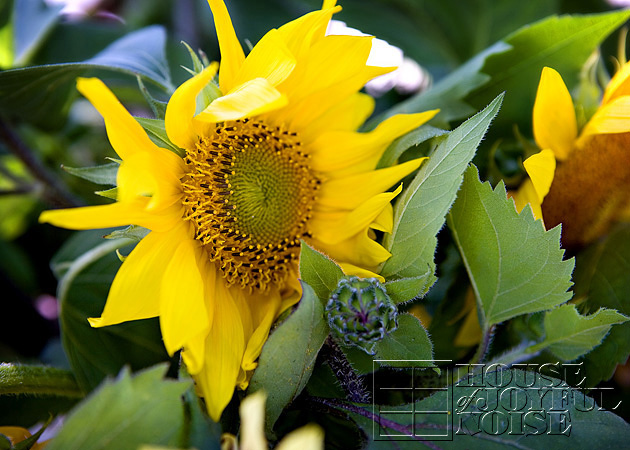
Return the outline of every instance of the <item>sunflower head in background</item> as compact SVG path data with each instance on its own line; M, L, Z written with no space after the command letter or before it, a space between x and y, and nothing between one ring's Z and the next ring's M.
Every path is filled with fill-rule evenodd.
M222 0L210 0L221 51L221 64L213 63L184 83L171 95L164 123L170 141L182 150L180 155L155 145L138 123L99 79L79 79L77 88L94 105L105 119L109 140L122 161L117 174L117 202L107 205L44 212L39 220L70 229L91 229L135 224L151 230L124 261L113 282L102 316L89 321L95 327L158 316L165 346L170 355L180 351L212 418L218 421L236 386L246 389L274 319L301 299L298 268L302 239L336 261L348 275L375 277L378 266L391 256L374 238L373 230L391 232L393 221L391 201L400 191L399 181L422 165L422 158L376 171L379 158L392 141L429 120L437 111L390 117L369 133L356 132L374 109L374 100L360 91L368 80L394 69L367 66L372 36L326 36L326 28L333 14L341 9L329 0L322 8L268 32L245 56ZM202 93L213 81L218 72L218 95L204 102Z
M578 248L589 243L606 232L616 222L630 218L630 63L625 63L608 83L600 105L587 123L579 131L572 98L559 73L548 67L543 69L537 93L533 114L534 136L541 151L523 162L529 177L513 196L519 211L529 202L536 217L543 219L547 229L562 223L562 243L565 248Z

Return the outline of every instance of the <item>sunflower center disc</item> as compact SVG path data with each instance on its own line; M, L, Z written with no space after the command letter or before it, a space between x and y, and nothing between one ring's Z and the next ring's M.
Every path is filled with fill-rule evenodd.
M320 181L309 167L309 156L304 153L296 135L276 127L270 127L259 121L243 119L218 124L212 134L199 140L195 147L187 150L185 161L188 169L183 181L185 218L195 224L196 238L203 243L211 261L216 261L228 283L264 290L272 283L282 285L291 264L299 255L300 239L309 236L308 224Z

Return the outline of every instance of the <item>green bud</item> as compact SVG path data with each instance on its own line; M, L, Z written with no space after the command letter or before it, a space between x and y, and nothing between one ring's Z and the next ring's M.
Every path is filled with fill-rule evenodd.
M344 344L361 348L368 353L373 355L376 343L384 338L387 333L393 331L397 328L397 309L387 294L381 283L376 278L363 279L353 276L342 278L339 282L337 288L332 293L326 307L327 319L335 339Z

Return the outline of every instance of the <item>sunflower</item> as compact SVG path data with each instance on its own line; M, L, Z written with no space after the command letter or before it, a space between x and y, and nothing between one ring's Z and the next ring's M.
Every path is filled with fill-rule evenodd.
M301 298L297 272L302 239L337 261L347 274L370 277L391 254L372 238L373 229L390 232L393 220L391 200L402 190L386 191L420 166L422 158L388 168L374 170L384 150L395 139L431 119L437 111L390 117L369 133L355 131L373 111L374 100L359 91L367 81L392 69L366 66L372 38L363 36L325 36L330 17L341 8L332 1L324 2L324 7L268 32L245 57L224 2L209 0L220 44L221 64L213 63L180 86L169 99L164 123L169 140L182 149L182 156L156 145L104 84L98 79L78 79L77 88L103 115L110 143L122 160L117 174L118 196L114 204L43 212L40 221L71 229L91 229L135 224L151 230L126 258L113 281L102 316L89 321L95 327L158 316L165 346L170 355L182 348L182 357L213 419L218 421L236 386L245 389L274 319ZM204 105L200 94L218 72L219 97Z
M562 223L562 243L565 248L576 248L589 243L607 231L612 224L628 216L630 200L630 63L625 63L610 81L604 92L601 104L595 113L579 132L572 98L559 73L553 69L546 67L542 72L533 112L534 137L541 151L523 162L529 177L513 196L519 212L529 202L536 217L543 218L546 227L550 228Z

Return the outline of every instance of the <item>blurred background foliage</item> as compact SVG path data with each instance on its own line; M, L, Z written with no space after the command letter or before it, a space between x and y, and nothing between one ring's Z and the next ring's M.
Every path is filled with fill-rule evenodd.
M168 359L163 349L155 345L158 330L156 321L113 327L82 337L81 326L88 327L85 317L97 315L105 300L108 286L120 262L113 256L98 261L82 273L69 292L67 309L61 311L61 320L80 323L62 338L74 340L78 352L66 356L62 350L56 297L57 279L83 252L102 241L103 231L78 234L36 223L41 210L52 207L102 203L108 200L94 194L94 184L65 172L61 166L78 167L101 165L114 155L107 140L101 118L85 100L79 98L73 83L77 76L89 74L102 77L135 116L153 117L135 78L140 74L152 96L165 102L174 88L190 76L181 66L190 66L190 57L182 41L195 50L201 49L212 60L220 59L211 14L205 0L103 0L84 14L65 14L58 5L37 0L0 0L0 121L0 299L3 323L0 329L0 361L41 362L66 369L72 359L88 359L83 365L92 369L76 376L86 390L95 386L105 374L116 374L125 362L136 361L139 367ZM607 2L593 0L343 0L343 11L334 18L397 46L429 72L435 84L482 51L523 26L554 14L597 13L614 9ZM520 164L532 139L530 117L538 78L523 87L527 99L503 107L522 113L519 122L492 128L476 158L484 173L481 178L495 181L500 177L517 182L522 173ZM254 43L267 31L322 5L318 0L230 0L227 4L239 38ZM456 301L433 307L444 310L461 307L465 294L459 257L452 247L440 250L441 279L428 296L428 303L449 293ZM10 415L26 426L44 418L25 413L32 410L27 402L6 396L0 399L0 424ZM454 330L438 323L453 312L436 316L436 325L431 329L437 356L445 352L444 343L452 342ZM393 91L378 99L376 115L408 98ZM481 100L470 102L468 116L500 93L499 89L485 94ZM580 60L572 72L564 74L570 89L578 89ZM616 33L603 44L603 55L617 55ZM617 392L627 395L630 384L621 374ZM121 358L99 358L99 352L114 354L120 348L126 349ZM62 411L71 403L45 399ZM454 114L448 120L452 127L467 116ZM516 321L509 336L521 335ZM602 61L611 68L615 62L606 56ZM91 286L79 295L80 286ZM520 324L529 333L532 327Z

